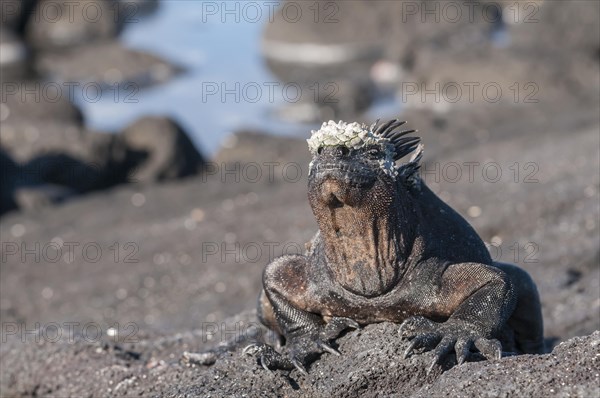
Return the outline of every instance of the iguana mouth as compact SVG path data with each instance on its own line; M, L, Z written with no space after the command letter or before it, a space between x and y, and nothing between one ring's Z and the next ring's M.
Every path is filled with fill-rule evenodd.
M373 170L363 165L353 165L346 163L323 163L325 164L316 163L314 167L314 176L317 181L324 181L328 179L332 179L351 187L357 187L364 188L371 185L376 181L377 177Z
M315 190L316 198L325 206L333 209L348 206L354 207L364 205L368 196L364 193L370 191L377 181L377 175L365 169L334 166L335 165L325 165L322 167L316 168L312 182L315 186Z

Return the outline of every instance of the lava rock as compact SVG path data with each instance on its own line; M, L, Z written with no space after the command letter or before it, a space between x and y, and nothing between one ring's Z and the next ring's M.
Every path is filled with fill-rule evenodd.
M137 95L139 88L164 82L181 71L178 67L172 65L160 57L136 50L126 48L117 41L98 43L80 48L74 48L61 52L45 53L38 56L35 66L37 72L55 81L68 82L93 83L105 88L109 87L113 90L118 89L122 91L126 101L138 101Z
M36 50L41 51L59 50L76 46L87 45L93 42L107 40L116 37L120 30L119 2L111 0L84 0L75 2L47 0L40 0L37 4L27 23L26 35L29 45Z
M188 176L199 173L205 164L204 158L196 148L184 130L174 120L164 117L146 117L136 121L123 131L123 140L129 150L147 153L147 158L130 174L135 181L146 183L150 182L170 180Z
M22 36L24 32L26 24L34 9L38 1L39 0L3 0L0 9L0 27L9 29L19 35Z
M39 197L39 192L48 193L47 203L57 202L53 198L63 198L71 195L56 194L57 189L49 187L39 188L39 184L50 184L67 188L71 193L83 193L108 187L127 182L131 168L139 163L146 156L127 149L119 135L89 131L80 126L71 123L34 120L28 123L11 124L1 130L2 148L20 165L22 173L27 176L25 185L32 189L41 189L35 193ZM22 197L32 197L24 193ZM35 203L45 203L36 199ZM22 203L34 203L26 200ZM40 206L25 206L31 208Z
M2 73L0 76L0 82L5 83L15 82L24 79L30 74L29 55L26 46L19 37L4 27L0 27L0 66Z
M2 99L0 103L0 120L3 124L3 129L22 124L33 124L38 123L42 125L47 122L63 122L80 126L84 123L81 111L72 104L68 87L54 83L26 80L28 81L7 81L3 83Z
M30 211L36 211L50 204L58 203L72 196L76 193L74 190L63 185L58 185L45 182L44 177L40 171L43 170L43 173L52 173L58 171L60 174L65 172L64 163L60 164L60 168L52 170L51 165L43 164L39 158L31 164L21 165L13 161L4 151L0 149L0 180L2 183L2 188L0 196L0 215L13 210Z
M2 185L2 189L0 191L0 214L16 209L17 205L14 196L17 185L17 181L20 170L19 165L12 160L3 150L0 150L0 176Z

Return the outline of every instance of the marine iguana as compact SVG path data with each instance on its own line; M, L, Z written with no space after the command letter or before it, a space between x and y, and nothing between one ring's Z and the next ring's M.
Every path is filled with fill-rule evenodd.
M494 262L481 239L469 224L430 190L418 174L423 151L419 137L408 135L416 130L397 131L406 122L391 120L382 124L367 125L328 121L307 141L312 155L308 178L308 198L319 228L305 255L284 255L267 265L263 274L263 289L259 298L258 316L262 323L286 339L287 355L279 353L270 345L257 342L246 347L243 352L257 356L264 369L297 369L306 374L306 366L324 351L340 355L329 343L346 329L384 321L399 323L401 336L412 340L405 354L407 358L415 349L434 350L435 355L428 372L453 350L460 366L475 348L487 359L500 358L503 350L520 353L543 353L543 325L539 298L535 284L526 272L514 265ZM399 165L399 160L412 152L409 162Z

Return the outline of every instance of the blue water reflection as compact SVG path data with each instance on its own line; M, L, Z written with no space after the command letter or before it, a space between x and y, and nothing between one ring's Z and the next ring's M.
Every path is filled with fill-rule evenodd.
M185 72L165 84L143 89L136 96L138 103L115 102L111 96L104 96L100 101L93 103L82 101L80 105L91 128L116 131L139 117L146 115L166 115L174 117L190 134L195 143L206 153L213 153L227 134L240 129L258 129L279 134L290 134L308 131L313 125L302 126L278 120L272 116L273 110L285 102L282 86L266 67L260 53L260 35L269 14L265 12L260 21L252 22L251 18L240 18L236 22L236 15L225 15L225 22L218 16L208 17L201 1L168 0L161 2L158 11L128 24L121 38L127 47L148 51L163 57L171 62L184 68Z

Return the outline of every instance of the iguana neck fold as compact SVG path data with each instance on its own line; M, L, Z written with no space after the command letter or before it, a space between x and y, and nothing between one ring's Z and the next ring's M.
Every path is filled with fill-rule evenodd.
M401 215L394 209L403 208L394 203L386 210L378 206L377 202L373 201L367 206L354 207L345 205L337 207L324 207L320 209L317 219L324 246L328 266L335 280L347 290L365 297L372 297L385 294L396 284L412 248L411 229L405 215Z

